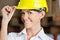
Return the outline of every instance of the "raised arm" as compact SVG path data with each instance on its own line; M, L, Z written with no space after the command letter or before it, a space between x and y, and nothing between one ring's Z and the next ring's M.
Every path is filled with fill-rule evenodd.
M13 6L7 6L3 7L1 11L2 15L2 19L1 30L1 40L7 40L8 39L7 36L7 32L8 24L12 17L15 11L15 7Z

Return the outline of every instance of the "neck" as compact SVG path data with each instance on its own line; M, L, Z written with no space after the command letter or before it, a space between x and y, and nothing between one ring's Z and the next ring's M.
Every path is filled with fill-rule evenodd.
M27 35L34 36L41 30L41 26L39 22L38 24L37 24L31 28L28 28L27 31Z

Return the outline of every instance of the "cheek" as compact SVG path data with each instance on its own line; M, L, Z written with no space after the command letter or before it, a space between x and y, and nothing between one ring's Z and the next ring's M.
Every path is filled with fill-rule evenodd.
M21 16L21 21L24 22L24 18L25 17Z
M34 22L35 22L39 20L39 15L37 14L33 15L29 18Z

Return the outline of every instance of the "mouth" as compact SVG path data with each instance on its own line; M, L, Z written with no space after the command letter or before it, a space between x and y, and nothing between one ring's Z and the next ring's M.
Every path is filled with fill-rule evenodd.
M23 23L27 24L30 22L26 21Z
M28 20L24 21L24 24L29 24L30 22L31 21Z
M33 20L27 19L24 20L23 18L22 21L26 26L26 24L30 24L32 21Z
M25 25L27 25L31 23L31 21L30 20L26 20L24 21L23 21Z

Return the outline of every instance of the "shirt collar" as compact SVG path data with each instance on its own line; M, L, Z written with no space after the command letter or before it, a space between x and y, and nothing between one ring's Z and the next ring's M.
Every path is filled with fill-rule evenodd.
M43 28L37 33L39 34L35 35L40 37L44 35L45 34Z
M21 32L22 34L26 34L26 28L24 28Z
M33 37L37 37L41 39L41 40L45 40L47 37L45 33L44 32L43 28L37 33L38 34ZM26 32L26 28L25 28L18 34L21 35L26 35L27 33Z
M39 36L44 34L44 32L43 27L37 34L36 36ZM21 33L26 34L26 28L24 28L21 32Z
M41 39L41 40L45 40L47 37L47 36L44 32L43 27L38 34L35 36L37 37Z
M33 37L37 37L41 39L42 40L46 39L45 38L45 34L43 28ZM25 28L20 32L21 34L19 35L26 35L27 33L26 32L26 28Z

